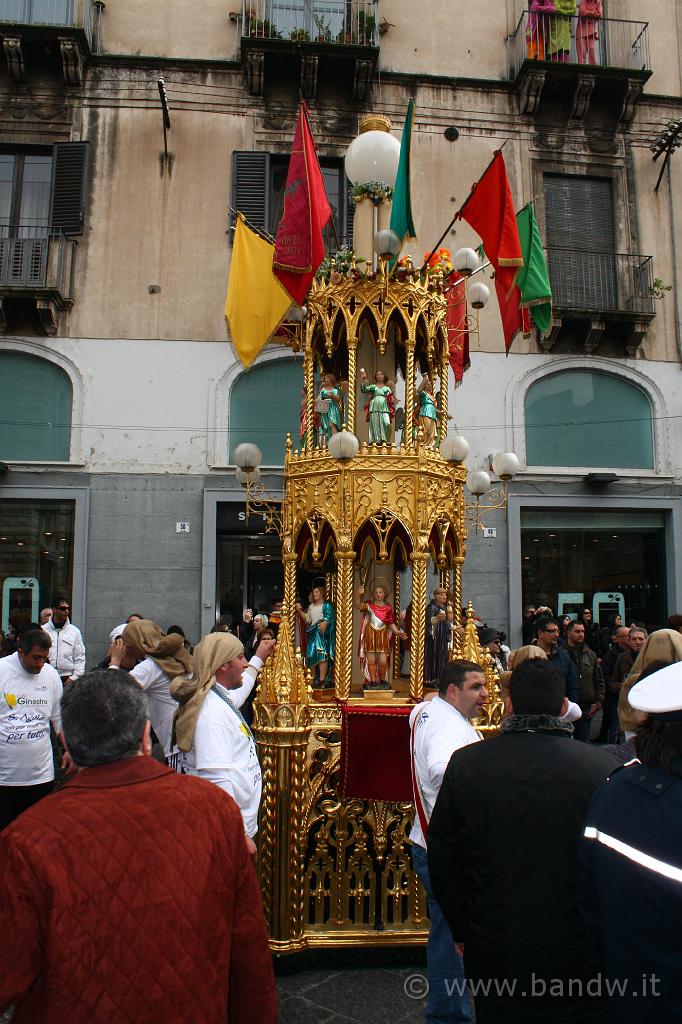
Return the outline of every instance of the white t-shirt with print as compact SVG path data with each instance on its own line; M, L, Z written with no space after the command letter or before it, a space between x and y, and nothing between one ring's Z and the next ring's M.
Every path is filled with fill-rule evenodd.
M171 679L152 658L147 657L135 666L129 673L145 691L148 699L149 715L152 726L167 757L170 752L173 718L178 705L170 693Z
M58 672L47 663L37 675L23 669L17 652L0 660L0 786L30 786L51 782L54 778L53 756L50 735L50 721L57 732L61 732L61 715L60 704L63 688Z

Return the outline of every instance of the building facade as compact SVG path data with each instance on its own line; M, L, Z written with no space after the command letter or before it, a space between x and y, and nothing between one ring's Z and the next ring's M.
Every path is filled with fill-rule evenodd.
M224 613L240 616L245 606L268 610L283 591L277 541L247 514L230 459L239 440L254 440L264 452L264 482L276 493L286 434L299 437L301 358L284 344L270 344L247 373L235 359L222 318L235 208L272 233L278 223L299 96L307 99L340 244L353 235L342 157L367 111L386 113L399 133L410 96L417 103L412 149L413 206L419 238L407 248L420 262L501 144L517 205L534 198L553 285L554 309L549 336L518 339L506 358L498 312L492 303L482 312L480 341L451 404L452 428L469 438L471 467L484 468L491 452L515 450L524 468L510 487L508 514L494 513L486 520L497 536L471 535L463 586L483 618L519 638L522 604L535 601L570 611L589 604L603 620L612 611L656 624L682 605L679 559L682 434L680 293L677 254L682 172L674 153L661 178L650 145L668 122L682 118L682 3L651 5L639 0L609 0L596 26L571 17L559 32L532 21L521 2L501 1L468 17L435 0L413 7L400 0L261 0L205 3L67 0L0 1L4 62L0 75L0 561L3 629L67 592L93 658L103 656L109 629L132 612L183 626L193 641ZM460 221L444 242L451 250L479 242Z

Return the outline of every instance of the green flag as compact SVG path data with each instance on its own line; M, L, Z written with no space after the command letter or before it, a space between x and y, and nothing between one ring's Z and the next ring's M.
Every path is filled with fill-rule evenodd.
M413 221L411 205L410 162L411 135L414 113L414 102L410 98L408 105L402 136L399 162L394 192L390 222L390 227L398 236L403 244L407 238L416 238L416 233Z
M551 308L552 294L544 252L532 205L530 202L517 215L517 223L524 263L516 278L516 283L521 293L521 308L528 308L533 321L543 336L548 333L551 322Z

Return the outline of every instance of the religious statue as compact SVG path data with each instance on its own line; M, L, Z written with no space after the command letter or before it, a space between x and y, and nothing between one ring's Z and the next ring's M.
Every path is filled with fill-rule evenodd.
M395 635L407 640L407 634L396 626L393 607L387 603L390 588L383 581L377 580L373 587L373 596L371 601L364 601L365 588L362 584L357 592L356 607L363 613L358 652L365 680L363 689L389 689L388 674L392 640Z
M373 384L367 383L368 379L367 374L364 368L360 368L361 392L371 396L365 406L366 418L369 425L369 444L388 444L391 421L395 411L395 398L390 384L382 370L376 370Z
M436 400L435 391L431 377L427 375L422 378L422 380L417 391L415 406L415 410L417 414L418 425L422 428L424 443L430 447L434 446L439 415Z
M296 609L306 633L306 647L305 662L308 667L314 670L319 677L319 685L322 689L334 685L329 675L329 669L335 658L335 613L332 603L327 600L325 587L322 581L317 581L312 590L307 610L303 612L301 604L297 602Z
M442 671L448 660L448 652L452 635L452 631L447 612L447 590L439 586L434 589L432 599L427 606L426 613L426 631L424 656L425 674L425 684L437 688Z
M323 382L316 405L316 410L319 416L318 429L318 442L321 446L327 444L331 436L342 429L344 408L341 385L337 384L335 375L331 373L324 373Z

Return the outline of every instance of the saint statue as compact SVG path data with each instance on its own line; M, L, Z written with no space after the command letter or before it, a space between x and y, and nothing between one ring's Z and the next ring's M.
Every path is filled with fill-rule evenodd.
M335 613L332 603L326 600L325 586L320 581L313 586L308 607L304 613L300 602L296 603L296 609L306 634L306 649L305 664L319 675L319 686L322 688L334 686L328 672L335 656Z
M327 444L331 436L342 429L344 408L341 385L337 384L335 375L331 373L324 373L323 378L323 383L319 393L317 411L319 416L318 427L318 443L322 446Z
M426 608L426 630L424 660L425 664L425 684L437 688L442 671L448 660L452 631L447 612L447 590L439 586L434 589L432 598Z
M360 368L361 392L371 396L365 406L366 418L369 425L369 444L388 444L391 422L395 412L395 399L390 383L382 370L377 370L374 376L374 383L369 385L367 374L364 368Z
M434 446L439 415L436 400L435 391L431 377L427 375L423 377L418 389L415 404L418 424L422 429L424 443L430 447Z
M373 596L371 601L364 601L365 587L360 585L356 599L356 607L363 613L358 652L365 680L363 687L367 689L389 689L388 674L392 640L395 635L407 640L407 634L396 626L393 607L387 601L389 590L387 584L377 580L373 588Z

